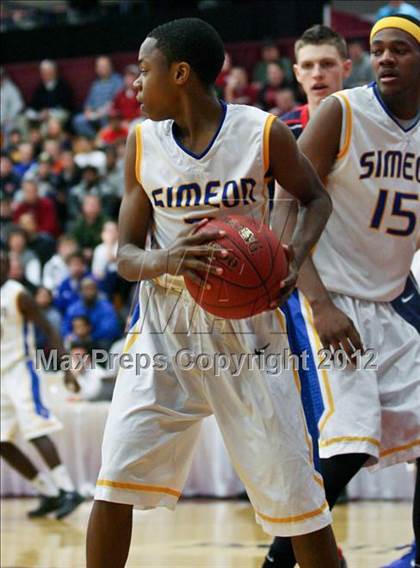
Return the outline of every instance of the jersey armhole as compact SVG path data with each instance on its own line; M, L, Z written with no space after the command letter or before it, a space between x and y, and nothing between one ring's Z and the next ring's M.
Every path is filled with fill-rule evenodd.
M263 165L264 171L263 173L264 177L269 176L270 160L269 144L270 140L270 134L272 125L274 121L277 117L275 115L269 114L265 121L263 133Z
M141 125L137 124L135 127L136 147L135 171L136 178L139 184L142 185L141 175L141 171L143 151L143 145Z
M344 158L347 154L349 150L351 141L352 133L352 111L350 103L348 98L343 92L339 92L334 94L334 95L340 103L342 108L342 117L339 150L335 160L340 160Z

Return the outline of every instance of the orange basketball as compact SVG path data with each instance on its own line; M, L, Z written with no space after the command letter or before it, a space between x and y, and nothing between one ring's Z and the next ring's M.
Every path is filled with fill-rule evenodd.
M212 285L210 289L198 285L186 276L185 283L188 290L197 303L209 313L227 319L238 319L247 318L269 309L271 302L275 300L279 294L281 281L287 276L288 264L286 255L280 241L268 226L249 217L237 215L233 215L218 219L212 219L198 231L206 231L210 229L223 230L226 234L210 244L216 249L226 249L229 253L227 257L216 257L213 262L224 270L222 275L200 274L206 284Z

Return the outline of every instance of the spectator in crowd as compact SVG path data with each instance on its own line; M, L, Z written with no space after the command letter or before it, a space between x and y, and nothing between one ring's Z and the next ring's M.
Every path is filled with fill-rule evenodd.
M50 117L54 117L64 123L68 118L73 106L72 100L73 96L72 91L68 83L58 76L58 72L56 63L50 60L43 60L40 65L39 69L40 73L40 82L33 95L30 106L27 112L27 116L29 120L35 120L40 122L47 121Z
M276 63L269 63L267 66L267 80L263 85L259 95L259 103L265 111L276 106L276 95L278 91L289 86L282 68Z
M26 278L24 266L20 255L10 250L9 255L9 278L10 278L19 282L33 295L36 293L37 285Z
M53 306L53 296L51 290L41 286L37 290L35 296L35 300L46 318L56 330L56 331L60 333L62 320L60 312ZM44 349L48 346L47 337L39 327L35 326L35 333L36 347L39 349Z
M69 235L63 235L58 239L57 246L57 253L51 257L45 265L43 271L43 286L52 291L59 287L63 280L69 276L69 271L66 259L77 250L77 244L74 238Z
M34 180L28 179L23 182L22 187L22 201L16 208L13 215L13 220L17 224L22 214L29 212L33 213L36 220L39 231L45 232L54 237L58 237L59 231L54 203L48 197L39 197L37 184Z
M21 94L18 88L7 75L2 67L0 69L0 107L1 111L0 116L0 120L1 128L7 130L12 127L13 127L19 114L23 111L25 105Z
M18 145L16 156L11 157L15 163L13 171L18 177L21 180L26 172L33 166L37 164L34 158L34 150L32 144L23 142Z
M55 174L59 175L62 169L61 151L60 142L55 139L46 138L43 143L43 151L50 157L51 169Z
M75 395L71 395L71 400L75 401L80 400L92 401L93 400L101 400L102 380L109 375L103 368L97 365L94 366L91 358L92 346L89 342L85 341L76 340L71 343L70 350L72 369L80 387L80 391Z
M94 144L94 140L83 136L76 138L73 145L74 159L77 166L81 169L85 168L87 166L93 166L98 169L101 173L105 171L106 159L104 152L95 148Z
M249 84L247 73L243 67L234 67L229 75L226 79L225 94L225 98L226 102L240 104L255 105L258 97L258 89L254 86Z
M12 227L9 231L7 243L10 254L10 258L16 261L15 265L20 264L22 271L22 277L34 287L40 286L41 280L41 265L40 261L36 255L28 246L26 233L21 227Z
M63 189L68 190L79 183L81 178L81 171L80 167L76 163L72 151L66 150L61 153L61 161L62 167L60 173L58 174L57 185Z
M217 78L215 83L216 89L218 96L223 96L225 89L227 78L228 78L232 68L232 62L230 54L226 51L224 61L221 72Z
M20 146L23 140L22 133L19 128L14 128L9 131L3 150L5 154L9 155L13 162L18 162L20 158L19 146Z
M384 6L379 9L376 15L376 21L384 17L399 15L406 15L411 16L417 19L420 19L420 10L411 4L400 0L391 0Z
M70 343L76 341L83 341L88 342L92 344L92 325L90 319L86 315L75 316L71 321L71 333L66 340Z
M12 214L12 199L10 195L6 194L2 191L0 191L0 240L1 248L5 249L8 238L9 232L13 225Z
M114 195L115 188L108 183L106 176L99 175L98 169L93 166L87 166L83 169L81 182L70 190L68 205L69 218L74 219L79 218L79 223L83 221L80 217L83 207L83 202L87 196L97 196L100 200L101 208L107 216L115 216L120 201L119 197ZM93 211L91 202L89 212Z
M62 124L58 119L54 117L50 117L47 122L43 124L43 134L47 139L51 140L55 140L58 144L59 150L71 150L71 144L70 139L68 133L66 133Z
M96 281L91 277L86 277L82 280L80 292L81 299L77 301L66 310L62 328L63 336L67 338L72 333L72 322L74 318L82 315L87 317L90 321L92 325L92 339L95 345L104 349L108 349L115 340L121 336L121 328L117 313L113 305L107 300L100 297L98 293L98 287Z
M99 126L103 126L106 122L108 113L113 99L122 87L122 80L119 74L113 72L113 68L110 58L106 56L97 57L95 68L97 78L92 84L85 102L84 108L84 112L76 115L73 122L73 126L77 134L85 136L93 139Z
M41 132L41 128L39 124L30 124L28 130L27 135L27 139L30 144L32 144L34 155L37 159L43 150L43 133Z
M283 73L286 82L293 84L293 74L291 60L287 57L281 57L279 49L277 45L270 41L268 41L263 44L261 55L261 61L255 66L253 76L253 81L261 86L265 84L268 80L269 71L268 68L270 64L277 64Z
M118 244L118 227L116 223L112 221L107 221L104 225L101 235L102 243L95 247L93 255L92 266L92 273L97 280L104 280L108 272L117 272L116 259Z
M101 232L106 219L102 212L102 208L100 198L96 195L86 195L83 200L82 210L82 214L73 226L72 233L82 251L86 258L90 261L92 257L94 248L101 243Z
M105 177L108 183L111 187L111 193L121 199L122 199L124 188L124 159L118 158L117 145L110 145L105 149L106 161L106 166Z
M86 277L91 276L87 269L87 264L83 255L79 250L70 254L66 258L66 262L69 274L61 283L56 290L54 301L54 304L61 313L65 315L67 308L80 299L80 293L81 281Z
M119 110L112 108L109 113L109 123L101 128L97 136L97 146L101 147L113 144L120 140L126 140L128 133L128 128L123 124L122 117Z
M280 117L284 114L291 111L297 104L294 91L290 88L282 88L275 94L275 98L276 106L269 110L270 113Z
M52 257L55 251L55 239L45 232L40 232L37 223L35 216L32 212L22 213L19 219L19 225L26 233L28 241L28 248L34 252L41 262L41 266L44 266L47 261Z
M120 115L123 121L124 126L128 126L130 122L139 118L141 113L139 104L136 98L136 92L133 87L133 83L138 74L138 69L136 65L128 65L125 69L123 78L124 82L123 88L118 92L113 100L111 110L117 111Z
M1 189L4 196L8 196L12 198L20 186L20 179L18 175L13 171L13 164L11 158L6 153L2 153L0 160L0 177Z
M345 80L344 84L345 88L351 88L367 84L374 80L373 72L370 61L370 55L364 50L362 42L356 39L348 43L348 53L352 63L352 68L350 76Z
M52 160L48 153L42 152L38 158L38 162L27 171L24 177L24 181L28 180L32 180L37 184L40 197L46 197L53 196L58 183L58 175L52 171Z

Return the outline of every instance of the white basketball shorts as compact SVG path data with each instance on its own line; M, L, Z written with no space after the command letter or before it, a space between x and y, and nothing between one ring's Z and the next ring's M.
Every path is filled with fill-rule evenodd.
M1 401L0 405L1 415L1 442L12 442L15 438L16 434L20 433L27 441L59 430L63 427L59 421L45 405L43 400L41 380L31 360L21 360L10 368L2 372L0 384L1 392Z
M282 316L279 310L264 313L246 320L216 320L197 305L186 291L177 293L148 282L142 283L140 297L140 317L127 337L125 352L126 361L122 359L103 441L102 464L95 496L99 500L130 504L141 509L163 506L173 509L181 493L191 464L194 447L199 435L201 419L211 414L215 415L229 453L237 472L244 484L255 510L257 522L271 535L291 536L312 532L330 524L331 520L321 478L313 466L311 442L307 432L299 394L299 378L292 370L279 370L277 354L287 354L288 344ZM133 363L137 359L137 368L123 368Z
M397 463L412 460L420 456L420 336L416 329L400 316L390 303L372 302L333 293L332 298L336 306L350 317L360 334L367 352L363 357L356 359L356 368L347 367L342 370L322 353L320 341L314 329L312 315L308 302L304 300L304 314L313 350L322 356L318 357L319 377L324 407L319 423L320 437L320 456L325 459L338 454L357 453L366 453L371 456L366 465L376 469Z

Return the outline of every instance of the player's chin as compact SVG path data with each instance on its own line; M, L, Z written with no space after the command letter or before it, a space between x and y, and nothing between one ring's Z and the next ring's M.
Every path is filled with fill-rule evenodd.
M405 90L401 82L397 80L390 82L379 80L378 83L379 90L383 95L388 96L394 96L399 94Z

